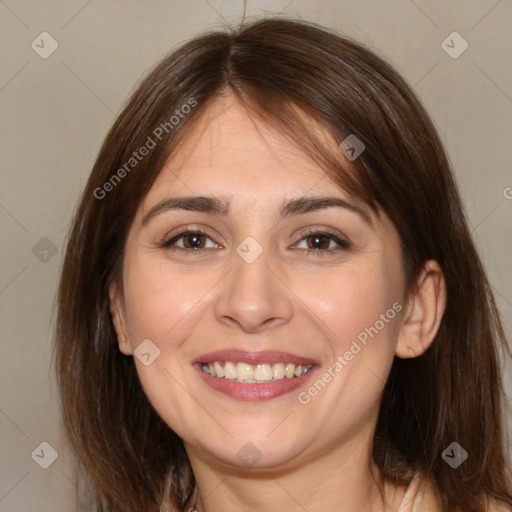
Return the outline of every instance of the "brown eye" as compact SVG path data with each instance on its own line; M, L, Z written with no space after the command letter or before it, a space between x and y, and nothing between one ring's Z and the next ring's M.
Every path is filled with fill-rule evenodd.
M192 234L188 234L183 236L183 244L185 248L189 249L193 249L204 248L205 244L205 235L197 233Z
M332 233L321 231L310 231L302 234L303 237L300 241L297 247L301 249L305 249L307 253L312 254L331 253L343 250L347 250L351 247L349 242Z
M196 250L214 248L218 247L207 234L199 230L187 230L180 233L168 240L163 242L161 246L163 248L167 248L171 250Z
M307 237L308 243L308 248L313 249L329 249L329 247L331 240L328 236L321 234L317 234L319 235L315 235Z

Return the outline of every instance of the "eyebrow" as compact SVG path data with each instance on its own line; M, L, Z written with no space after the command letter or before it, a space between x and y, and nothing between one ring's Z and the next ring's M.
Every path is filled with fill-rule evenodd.
M187 196L185 197L173 197L164 199L151 208L148 213L144 215L142 222L142 226L146 225L151 219L158 215L171 210L184 210L219 215L224 217L229 215L230 203L226 198L213 196ZM352 204L342 198L327 196L306 196L291 200L282 204L279 213L279 218L283 219L288 217L312 212L334 207L343 208L358 214L367 225L373 230L374 226L372 219L366 210L358 206Z

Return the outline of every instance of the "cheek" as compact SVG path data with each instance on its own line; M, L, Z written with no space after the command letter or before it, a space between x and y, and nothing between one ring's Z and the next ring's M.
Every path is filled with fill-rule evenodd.
M393 303L400 299L398 283L393 278L389 268L385 268L380 262L371 261L367 264L356 266L347 266L332 273L328 278L312 283L297 283L297 287L303 286L297 294L303 298L308 307L320 321L319 325L330 343L334 355L341 354L348 350L353 340L359 338L364 341L366 335L369 340L375 337L393 339L396 312L392 308ZM376 326L378 333L372 329Z
M207 273L180 269L180 271L174 269L166 262L157 262L148 259L128 266L125 275L125 285L127 301L127 321L131 332L136 340L149 338L162 345L162 349L175 344L185 335L192 319L201 309L206 293L215 286L216 280Z

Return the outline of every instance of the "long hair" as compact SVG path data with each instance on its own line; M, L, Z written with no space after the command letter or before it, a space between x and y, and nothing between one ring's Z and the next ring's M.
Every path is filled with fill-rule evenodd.
M472 240L450 164L435 128L414 92L388 63L356 42L307 22L275 18L250 23L237 29L205 33L186 43L161 61L141 83L115 121L102 146L73 218L61 274L55 338L55 356L64 426L73 449L94 490L98 511L151 512L168 502L169 510L184 511L196 483L181 439L159 417L142 390L132 358L120 353L110 313L108 287L115 281L122 291L123 247L136 211L168 158L212 101L226 93L234 94L251 113L282 132L329 175L344 190L366 203L375 213L386 212L400 236L408 294L427 259L438 260L447 284L447 305L437 336L428 350L418 358L394 360L384 391L373 443L373 457L384 479L396 483L409 483L415 471L422 471L433 483L445 511L484 512L487 500L497 498L512 506L509 471L505 454L504 394L498 361L500 350L510 355L490 286ZM307 119L322 124L338 143L353 133L366 147L348 172L341 154L333 152ZM442 452L455 440L470 454L467 460L455 470L442 459ZM145 158L135 159L133 153L146 146Z

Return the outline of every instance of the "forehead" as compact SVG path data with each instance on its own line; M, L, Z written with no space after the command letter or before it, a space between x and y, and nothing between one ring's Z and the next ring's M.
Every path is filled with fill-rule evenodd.
M347 194L327 176L323 169L279 131L247 111L233 95L217 98L209 106L168 159L144 201L145 207L166 195L200 195L208 193L226 196L233 194L240 199L258 201L264 197L266 202L310 193L335 195L346 198ZM327 130L311 120L310 125L333 151L337 151L336 141ZM347 160L346 169L351 168Z

